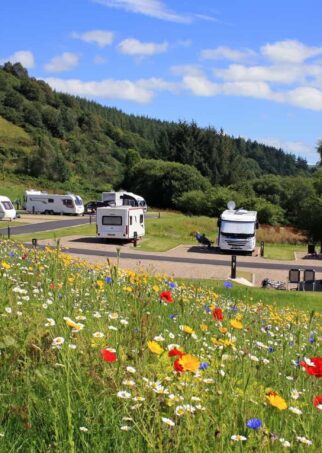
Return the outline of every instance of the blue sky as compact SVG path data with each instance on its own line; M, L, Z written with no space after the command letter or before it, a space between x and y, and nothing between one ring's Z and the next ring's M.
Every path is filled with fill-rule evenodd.
M315 148L318 140L322 138L322 37L321 33L322 5L319 0L273 0L266 2L251 0L202 0L198 2L190 0L46 0L2 0L0 7L1 20L0 39L0 63L7 61L20 61L34 77L44 79L55 89L95 100L105 105L117 107L126 112L167 120L194 120L201 126L212 126L236 137L240 136L276 146L307 159L309 163L317 163L318 157Z

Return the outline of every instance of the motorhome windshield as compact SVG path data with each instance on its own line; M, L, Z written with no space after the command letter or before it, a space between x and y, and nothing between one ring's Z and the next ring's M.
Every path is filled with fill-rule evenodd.
M232 234L254 235L255 231L255 222L247 222L227 221L223 220L221 223L221 233Z
M83 201L82 200L79 196L75 196L75 203L77 206L81 206L83 205Z

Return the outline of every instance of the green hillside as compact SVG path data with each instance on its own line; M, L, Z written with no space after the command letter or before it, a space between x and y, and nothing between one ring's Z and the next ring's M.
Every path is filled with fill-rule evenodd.
M228 136L214 125L202 129L194 122L167 122L140 116L128 115L112 107L106 107L94 102L54 91L43 81L31 78L20 64L5 63L0 69L0 185L1 192L16 196L25 186L56 191L73 191L83 195L85 199L98 196L103 190L124 188L140 194L146 198L148 205L163 208L175 208L190 214L218 216L231 198L246 209L256 209L260 223L289 223L309 231L309 235L315 240L321 237L321 223L316 206L322 206L322 173L317 169L309 168L305 160L285 153L281 150L252 141Z
M306 162L282 151L250 141L225 135L222 130L217 131L214 127L200 128L194 123L189 124L184 122L172 123L126 114L114 108L104 107L94 102L54 91L43 81L30 78L26 70L19 64L5 63L0 69L0 153L6 160L8 168L18 174L47 178L54 181L65 182L75 175L90 187L108 183L116 187L126 183L127 170L133 163L133 151L138 158L164 160L192 166L213 184L227 185L266 174L294 175L302 171L308 171Z

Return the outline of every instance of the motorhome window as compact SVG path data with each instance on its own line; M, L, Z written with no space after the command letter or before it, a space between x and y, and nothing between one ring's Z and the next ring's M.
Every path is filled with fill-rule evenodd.
M141 213L140 218L140 223L143 223L144 219L144 217Z
M139 204L138 202L139 206L144 207L146 206L146 202L142 200L141 202L140 200Z
M123 205L126 206L132 206L132 207L136 206L135 201L130 199L125 199L124 197L123 201Z
M104 225L108 225L121 226L122 224L122 217L120 216L103 216L102 219L102 224Z
M83 201L82 200L79 196L75 196L75 203L77 206L81 206L83 205Z
M3 201L1 202L5 210L9 210L13 209L13 206L11 202L9 201Z
M221 232L223 233L240 234L248 234L254 235L255 226L255 222L238 222L222 220L221 225Z
M50 198L48 199L48 203L54 203L54 199Z
M62 200L65 207L66 206L68 208L74 208L74 205L73 200L69 199L64 199Z
M131 215L130 217L130 225L132 225L132 221L133 217Z

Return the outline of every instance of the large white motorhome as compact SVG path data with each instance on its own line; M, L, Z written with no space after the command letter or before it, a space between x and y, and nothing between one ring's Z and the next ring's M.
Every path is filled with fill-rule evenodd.
M219 229L218 242L218 246L220 250L225 251L237 252L238 251L244 252L251 254L255 250L256 244L256 229L258 228L257 213L256 211L249 211L242 209L235 209L235 202L228 202L228 209L222 213L218 222Z
M10 220L10 221L15 218L16 218L16 210L13 205L11 201L8 197L4 196L0 196L0 220Z
M144 198L131 192L120 191L118 192L102 192L102 202L106 202L110 206L126 206L141 207L146 213L147 209L147 205Z
M97 209L96 216L96 229L97 237L102 238L130 240L138 239L145 235L144 212L142 208L127 206L121 206L119 207L102 207Z
M64 195L56 194L48 194L47 192L43 192L34 190L29 190L25 192L24 197L23 206L26 211L30 213L57 214L63 214L82 215L84 212L84 207L82 199L77 195L72 194L68 193Z

